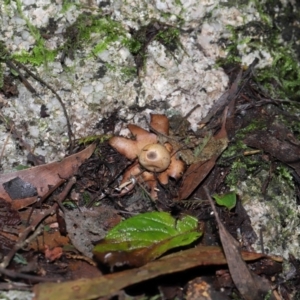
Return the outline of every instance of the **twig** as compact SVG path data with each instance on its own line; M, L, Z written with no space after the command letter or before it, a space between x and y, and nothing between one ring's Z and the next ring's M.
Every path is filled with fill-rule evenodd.
M61 179L57 184L49 188L48 192L42 197L38 197L37 202L36 201L34 207L33 205L27 219L26 225L28 226L34 209L36 208L37 204L42 205L43 202L59 187L64 183L67 181L65 179Z
M0 290L2 291L7 290L5 291L11 290L28 291L29 291L33 288L30 285L22 284L18 282L19 283L11 282L1 282L0 285Z
M3 261L0 265L0 268L4 268L5 269L7 267L17 251L23 247L23 245L27 243L27 238L31 232L34 232L40 223L47 217L54 214L59 206L58 203L63 201L66 197L72 187L75 183L77 178L73 177L71 177L64 189L56 198L56 203L51 207L35 218L30 226L27 227L20 235L18 240L14 246L8 254L4 257Z
M16 67L11 61L7 59L6 61L5 61L8 67L12 69L16 72L17 72L22 81L22 82L31 93L36 94L36 91L31 85L20 71Z
M25 70L29 75L42 84L48 88L57 98L60 103L67 122L67 126L69 142L70 152L71 154L74 146L73 134L67 110L65 105L62 99L59 95L55 90L55 89L51 87L51 86L38 76L36 75L27 68L27 67L20 63L16 61L15 63L21 68Z
M16 139L18 139L20 145L26 149L27 151L33 155L34 155L29 144L23 139L21 134L16 130L15 125L13 121L9 119L6 119L4 115L0 112L0 118L3 122L7 130L9 130L12 136Z
M82 260L90 264L91 265L96 267L97 265L97 263L92 259L88 257L81 255L66 253L66 257L70 259L78 260Z
M19 278L23 279L32 280L39 282L59 282L61 281L54 278L47 278L39 276L31 275L29 274L19 273L15 271L6 269L2 267L0 267L0 273L7 276L7 277L14 278ZM10 290L11 289L15 289L19 290L20 288L17 286L11 286ZM2 290L1 286L0 284L0 287ZM26 289L21 289L24 290ZM28 290L28 287L27 288Z
M12 125L10 129L10 131L7 136L3 144L2 149L0 155L0 165L1 163L5 149L7 144L12 132L13 128L14 125Z
M137 183L139 186L143 191L144 192L146 193L149 198L150 198L153 203L156 203L156 201L151 195L143 186L142 184L137 181Z
M184 122L184 121L188 121L187 120L196 109L200 107L200 105L198 104L192 108L182 119L174 129L174 132L177 133L178 133L180 129Z

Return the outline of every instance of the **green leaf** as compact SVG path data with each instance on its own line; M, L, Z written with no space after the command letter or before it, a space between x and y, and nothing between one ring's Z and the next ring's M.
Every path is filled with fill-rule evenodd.
M218 194L213 195L213 197L216 201L218 205L224 206L230 210L236 206L236 194L233 192L228 193L223 195L216 195Z
M173 218L169 213L163 212L150 212L138 215L121 222L108 232L107 236L99 244L94 247L93 252L96 258L102 262L112 265L110 266L127 264L133 266L140 266L158 257L167 251L176 247L188 245L200 237L203 233L199 229L199 225L198 220L194 217L186 215L179 219Z

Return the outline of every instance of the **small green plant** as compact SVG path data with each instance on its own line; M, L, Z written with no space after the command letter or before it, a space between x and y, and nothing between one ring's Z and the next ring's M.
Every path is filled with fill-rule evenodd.
M92 136L89 136L79 139L78 144L81 145L86 145L92 143L96 141L99 141L101 143L105 142L107 140L112 136L110 135L96 135Z
M218 205L223 206L224 206L229 210L230 210L236 206L236 193L232 192L230 192L223 195L216 195L218 194L213 195L213 197Z
M13 59L22 63L29 63L33 65L40 66L40 65L49 63L54 61L57 55L58 51L56 50L50 50L46 48L43 40L39 40L33 48L31 52L28 52L24 50L18 53L16 53L12 55Z
M123 45L128 48L130 52L134 55L138 54L142 47L142 43L140 41L133 39L131 39L127 38L129 39L124 39L122 42Z
M120 223L110 230L104 239L94 247L93 252L96 258L102 262L112 265L110 266L128 264L134 266L140 266L160 256L167 251L176 247L188 245L198 239L202 234L201 230L199 227L198 220L194 217L186 215L181 218L176 219L166 212L148 212L130 218Z
M179 44L179 29L171 27L167 27L165 30L159 31L156 37L156 39L166 46L168 48L166 49L172 50L176 49Z
M283 165L279 166L278 166L275 171L275 175L276 175L278 180L283 181L287 184L292 188L294 188L294 181L293 177L289 168Z
M125 37L125 32L119 23L113 20L108 17L100 17L97 15L85 14L87 13L79 15L79 16L74 24L71 25L66 31L67 42L64 47L76 49L80 49L88 43L94 42L95 44L91 54L95 55L103 51L107 48L109 44ZM94 36L95 33L99 34Z
M121 72L123 76L124 81L129 81L133 79L136 75L136 69L137 68L133 67L127 66L129 67L123 67L121 68Z
M54 61L55 58L58 52L57 50L52 50L48 49L45 45L45 41L40 34L39 29L34 26L30 23L29 19L24 16L22 9L22 4L20 0L16 0L17 10L19 14L25 21L30 33L35 39L35 44L32 50L28 52L24 50L18 53L14 53L12 56L13 59L22 63L29 63L38 66L42 64Z
M77 5L77 6L79 5L73 2L75 1L71 0L64 0L63 3L61 11L61 13L64 13L68 11L72 6Z
M286 99L289 98L295 98L299 97L300 93L300 68L296 58L294 56L293 52L288 47L284 46L278 46L277 49L272 51L273 61L271 66L257 71L256 73L256 77L259 82L263 83L266 88L270 91L273 97L278 97ZM274 83L271 81L276 82L277 86L276 90L274 92Z
M90 196L87 192L83 192L82 194L84 205L88 205L91 201L91 197Z

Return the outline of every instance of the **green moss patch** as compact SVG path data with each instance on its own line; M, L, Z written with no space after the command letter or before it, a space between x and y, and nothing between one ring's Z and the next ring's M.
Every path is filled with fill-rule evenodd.
M300 95L300 70L299 66L300 48L295 41L297 34L300 35L300 28L295 27L295 22L299 19L300 15L299 11L296 13L288 3L285 8L280 1L274 0L268 0L264 2L253 0L254 4L260 15L261 21L252 21L238 27L228 26L227 28L231 33L231 37L221 41L225 45L227 53L226 59L221 59L217 62L222 66L229 63L237 63L241 62L241 56L256 51L264 60L266 52L270 54L272 59L271 64L261 69L256 69L256 79L265 89L268 94L275 98L290 99L298 99Z

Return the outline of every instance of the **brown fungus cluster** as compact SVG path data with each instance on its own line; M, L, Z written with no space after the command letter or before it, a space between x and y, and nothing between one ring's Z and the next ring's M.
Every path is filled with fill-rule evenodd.
M161 144L158 141L158 136L143 129L136 125L130 124L127 126L135 139L131 139L117 136L113 137L109 140L109 144L116 150L130 160L135 161L124 173L120 186L128 182L133 178L141 183L145 183L150 191L152 198L157 199L157 181L164 185L168 183L169 176L177 180L181 177L185 169L185 163L176 157L172 147L169 143ZM169 121L165 115L157 114L151 114L150 127L156 131L164 135L169 135ZM127 190L131 190L135 184L133 182L127 185ZM127 193L123 190L123 194ZM122 196L122 190L120 194Z

